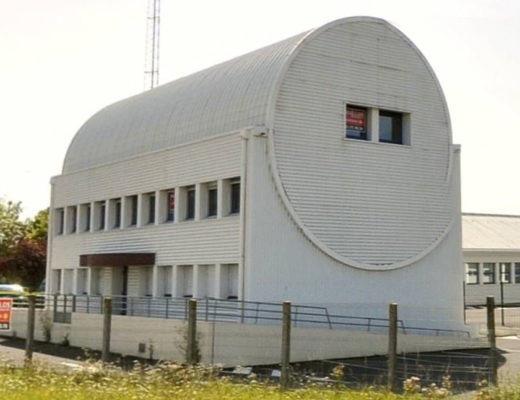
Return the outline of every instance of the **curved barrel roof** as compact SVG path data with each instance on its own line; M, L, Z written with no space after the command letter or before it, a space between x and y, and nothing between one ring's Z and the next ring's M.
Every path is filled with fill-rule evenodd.
M174 81L143 93L118 102L103 109L90 118L79 130L70 145L64 161L63 173L68 173L126 159L137 155L170 147L247 126L264 124L268 100L279 72L292 51L305 34L298 35Z

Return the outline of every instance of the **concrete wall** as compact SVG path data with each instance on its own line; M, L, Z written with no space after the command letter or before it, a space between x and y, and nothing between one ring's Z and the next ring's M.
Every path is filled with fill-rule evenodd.
M280 362L281 346L281 326L264 326L219 322L215 323L198 321L198 327L202 362L206 364L217 363L225 366L275 364ZM149 318L113 316L111 352L148 358L150 344L154 344L154 359L183 361L184 357L186 325L184 321ZM299 328L292 328L291 362L323 359L341 358L387 354L388 339L385 334L339 330ZM100 350L102 341L102 315L73 313L71 324L52 324L52 342L61 343L66 335L71 345ZM407 353L478 347L486 347L485 341L480 339L470 339L463 336L429 336L400 334L398 340L398 351ZM26 337L26 310L16 309L13 315L13 329L17 337ZM44 340L39 316L44 311L37 310L36 340ZM146 351L142 354L138 350L139 343L146 344Z

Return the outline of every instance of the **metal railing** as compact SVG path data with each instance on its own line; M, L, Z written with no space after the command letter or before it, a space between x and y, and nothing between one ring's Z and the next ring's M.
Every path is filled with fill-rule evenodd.
M201 321L216 322L230 322L250 324L277 325L282 323L282 303L218 299L212 298L198 299L197 319ZM327 307L293 304L291 308L291 319L293 327L320 327L330 329L350 329L363 330L369 332L383 332L388 330L389 320L386 318L331 314ZM118 296L111 296L113 315L139 317L188 320L188 298L158 297L145 296L141 297ZM65 323L71 323L71 313L103 314L103 296L97 295L49 295L37 297L38 307L52 309L54 322ZM470 336L468 331L448 329L419 327L406 325L403 320L398 319L398 328L402 334L415 333L433 335L457 335ZM15 307L27 307L26 302L20 300L15 303Z

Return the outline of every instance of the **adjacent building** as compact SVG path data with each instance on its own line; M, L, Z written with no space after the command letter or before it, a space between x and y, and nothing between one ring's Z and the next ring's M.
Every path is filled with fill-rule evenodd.
M436 326L456 328L463 326L463 282L461 245L459 147L453 144L448 107L437 78L423 55L403 33L382 19L354 16L333 22L105 107L87 121L76 134L65 156L62 174L52 178L51 225L48 265L49 292L131 296L216 298L277 302L285 300L326 306L330 311L371 316L386 316L388 302L399 302L401 318L425 325L435 321Z
M465 301L467 305L485 305L487 296L494 296L496 302L500 302L503 296L505 303L520 303L520 216L510 215L482 214L473 214L467 213L462 216L463 226L463 252L465 272Z

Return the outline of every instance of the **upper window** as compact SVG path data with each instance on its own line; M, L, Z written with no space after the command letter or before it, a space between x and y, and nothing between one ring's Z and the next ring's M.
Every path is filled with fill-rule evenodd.
M381 142L388 143L403 144L403 133L402 118L402 114L394 112L379 110L379 141Z
M187 188L186 197L187 204L186 205L186 218L184 219L189 220L194 219L195 213L195 186L191 186Z
M167 221L174 221L175 211L175 191L173 190L168 192L167 193Z
M136 226L137 222L138 204L138 196L136 195L132 195L134 196L130 196L129 201L130 199L130 209L131 207L130 214L130 226Z
M368 139L368 118L367 109L365 108L354 106L346 106L346 129L345 136L348 138L366 140Z
M233 214L238 214L240 211L240 178L237 178L231 181L231 192L230 213Z
M121 226L121 199L115 199L114 202L114 221L113 228L120 228Z
M212 217L217 215L217 189L216 187L214 188L210 188L208 191L208 214L207 212L208 217Z
M62 235L64 232L64 227L65 221L64 214L64 210L65 209L61 208L57 210L58 226L58 235Z
M148 209L149 207L148 214L148 218L147 223L152 224L155 222L155 193L154 195L153 193L149 195L148 200Z

